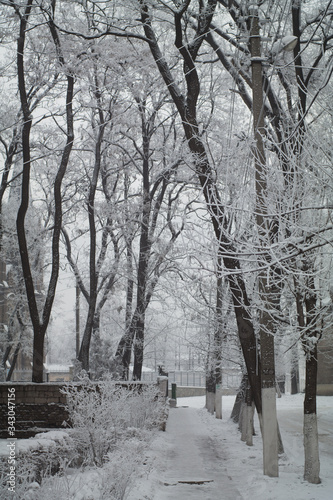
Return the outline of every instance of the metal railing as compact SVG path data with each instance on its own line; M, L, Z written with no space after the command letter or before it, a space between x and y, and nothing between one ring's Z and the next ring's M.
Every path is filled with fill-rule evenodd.
M206 387L206 377L204 372L198 371L169 371L168 374L169 383L175 383L179 386L196 387ZM238 389L241 381L242 375L241 371L237 369L227 368L222 370L222 387L230 389ZM158 375L159 376L158 372L142 372L142 381L153 382L157 379Z

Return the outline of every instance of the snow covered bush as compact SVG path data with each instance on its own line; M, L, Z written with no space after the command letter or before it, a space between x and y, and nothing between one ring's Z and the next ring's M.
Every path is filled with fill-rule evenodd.
M25 441L21 448L17 462L17 478L16 491L12 497L1 497L1 488L6 491L7 456L0 460L0 500L77 500L123 500L132 488L139 468L145 461L145 454L155 430L160 429L166 418L165 398L160 394L157 386L132 383L130 387L108 380L96 383L87 380L77 385L73 384L65 387L63 391L67 396L68 406L72 427L68 429L43 433Z
M34 438L23 440L25 444L22 444L16 459L16 477L15 492L11 497L8 491L8 468L7 457L0 457L0 499L31 500L37 500L38 497L36 492L40 490L40 486L45 479L58 474L62 474L63 469L69 465L75 463L74 453L76 453L72 445L72 441L68 434L63 431L53 431L37 434ZM1 487L6 494L3 498L1 495ZM48 496L48 500L53 500L53 498Z
M137 384L132 384L125 386L116 383L109 378L96 384L86 380L79 385L68 385L62 390L66 394L69 414L73 429L72 436L76 445L78 452L82 457L84 464L92 464L100 466L107 460L107 455L118 448L119 443L127 439L141 435L143 431L162 426L162 422L165 417L165 403L156 386Z
M107 457L107 461L102 468L98 467L72 468L65 461L58 472L54 475L48 475L46 469L36 482L34 468L31 464L31 452L24 454L20 459L20 465L19 472L23 474L16 485L15 495L9 496L4 482L4 496L0 495L0 500L121 500L125 499L129 491L133 488L138 467L144 462L146 445L150 442L135 438L131 438L123 443ZM53 457L58 462L59 458L50 453L50 464Z
M108 458L108 462L103 469L103 478L101 492L101 500L122 500L126 498L126 494L131 490L134 484L135 474L139 466L144 460L144 452L146 444L141 440L135 438L125 441L117 450L116 448Z

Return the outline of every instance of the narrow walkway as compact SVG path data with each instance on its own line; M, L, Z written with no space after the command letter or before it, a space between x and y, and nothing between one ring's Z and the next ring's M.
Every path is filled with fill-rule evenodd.
M156 464L157 468L158 483L153 500L242 500L242 497L223 465L223 450L217 448L201 420L197 410L192 408L180 407L170 409L166 430L164 434L165 448L165 460L163 464Z

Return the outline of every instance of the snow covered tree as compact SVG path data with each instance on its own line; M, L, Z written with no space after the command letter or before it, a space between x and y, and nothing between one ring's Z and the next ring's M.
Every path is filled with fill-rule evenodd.
M239 94L248 108L254 110L258 91L263 98L257 114L258 140L263 141L260 156L265 149L273 170L261 156L256 160L260 170L259 183L268 183L263 191L263 209L255 212L265 214L268 231L266 244L269 257L267 261L271 274L270 280L275 289L273 300L266 302L267 311L274 329L280 315L280 303L283 292L285 272L284 263L288 260L288 272L298 275L295 258L299 252L311 261L312 246L320 233L331 230L319 212L325 209L325 202L318 203L315 196L311 197L310 188L318 159L310 145L314 137L313 132L323 111L316 112L316 103L322 99L323 91L329 83L332 73L329 63L331 33L330 28L330 2L323 2L319 11L316 3L286 2L273 11L269 2L259 2L257 14L262 25L266 42L262 44L265 53L254 54L250 43L253 32L253 2L220 2L231 17L233 29L228 33L217 25L212 25L215 31L207 36L207 41L215 51L224 67L232 76ZM312 351L313 339L318 337L316 321L309 321L309 331L313 327L309 342L305 347L310 373L306 389L311 396L305 396L305 420L314 420L315 408L313 401L316 385L315 372L310 366L315 363L316 354ZM319 209L313 208L313 218L320 223L305 230L302 209L311 210L309 202L310 198ZM310 289L298 287L296 294L305 309L308 302L307 293L312 297L316 292L313 284ZM280 176L283 186L277 197L270 187L271 174ZM314 460L311 475L307 466L305 476L311 482L318 482L319 475L318 460ZM249 58L252 54L252 65L260 68L261 75L256 81L249 71ZM224 48L227 44L234 54L230 57ZM279 245L279 254L274 248L274 257L270 245ZM282 50L292 50L293 59ZM253 104L248 92L253 89ZM326 186L325 173L321 178ZM262 79L262 90L257 85ZM308 451L305 446L306 464ZM312 272L306 263L307 272ZM264 67L262 56L266 57ZM315 434L315 426L310 426ZM310 432L307 425L306 436ZM318 29L321 34L317 39ZM300 49L303 42L305 48ZM287 11L291 17L286 17ZM316 186L318 177L316 172Z
M33 124L33 112L40 103L48 94L57 81L63 81L59 76L59 68L65 69L65 62L60 41L54 22L52 9L47 13L46 26L41 28L38 17L40 14L39 7L34 4L33 0L28 0L24 5L11 1L6 9L13 9L18 20L17 59L16 67L21 108L22 112L22 133L21 137L22 155L21 199L16 221L18 241L29 311L34 332L33 343L33 368L32 381L37 382L43 382L44 342L46 331L50 318L59 271L59 243L62 213L61 194L61 184L68 163L73 141L73 113L72 109L74 78L70 72L65 71L65 120L65 144L54 181L54 208L52 246L52 261L50 279L43 306L39 308L37 302L37 289L32 275L31 258L28 246L26 230L26 218L28 213L31 184L31 171L33 160L32 155L31 132ZM55 64L46 64L42 71L43 63L36 57L36 52L32 51L34 55L29 60L27 46L32 47L37 40L35 32L38 32L40 43L49 48L54 56ZM50 82L41 76L48 70L52 76ZM38 80L38 67L40 74Z

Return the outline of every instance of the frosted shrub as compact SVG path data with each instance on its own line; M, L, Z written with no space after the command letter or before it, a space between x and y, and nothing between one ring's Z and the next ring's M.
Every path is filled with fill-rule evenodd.
M66 465L76 463L76 452L73 447L73 443L69 436L62 431L58 437L48 438L43 438L43 434L36 434L36 436L30 440L34 444L38 438L37 446L35 443L31 448L18 453L16 463L16 477L15 494L11 495L8 491L7 477L8 469L7 457L0 457L0 500L39 500L40 497L36 494L44 480L56 474L61 474ZM48 498L48 500L53 500L53 498L44 496L43 498ZM6 493L1 497L2 490Z
M47 496L40 496L41 486L48 478L60 472L68 461L68 457L71 453L67 443L62 443L63 448L59 445L50 446L45 448L41 447L34 450L18 454L16 465L16 478L15 493L11 497L7 490L7 479L6 475L8 471L8 464L2 460L0 462L0 473L2 486L4 492L8 493L8 496L0 496L0 500L8 500L12 498L15 500L36 500L48 498L48 500L56 500L56 498L63 498L65 497Z
M120 443L118 447L107 457L107 461L102 468L98 468L94 467L82 469L74 469L64 466L61 472L55 476L46 476L41 483L25 481L21 484L13 500L123 500L135 484L135 479L138 467L143 463L146 443L136 438L133 438ZM2 500L1 493L0 498Z
M109 460L107 464L103 469L103 477L101 493L101 500L123 500L134 485L135 476L138 466L142 463L143 459L144 446L142 441L134 438L123 442L119 448L113 452L108 458Z
M123 422L124 428L151 429L155 427L161 426L164 415L165 405L155 386L148 385L146 386L141 386L139 391L137 390L129 390L125 389L126 393L124 395Z
M73 437L79 452L82 456L85 463L100 466L106 461L106 455L116 449L119 442L139 434L143 429L151 429L155 426L160 426L164 416L164 403L160 397L156 387L133 384L131 388L123 387L110 380L104 380L96 384L87 380L79 386L75 385L69 385L62 391L66 394L69 414L73 427Z
M144 461L147 446L154 434L152 430L161 426L165 419L165 403L156 386L133 384L130 388L124 387L109 380L105 380L96 384L86 381L80 385L68 385L63 391L67 396L68 408L73 428L65 432L59 430L59 437L54 431L51 436L36 435L37 444L20 456L17 462L17 481L15 494L11 497L0 495L0 499L27 500L123 500L133 486L138 469ZM6 490L6 486L8 466L6 458L0 459L0 489Z
M106 406L107 406L102 393L93 384L86 383L80 387L74 386L68 386L64 391L67 397L68 410L74 431L72 436L79 453L83 460L89 463L93 462L97 465L101 465L105 455L112 447L116 439L116 429L112 420L112 414L107 415Z

